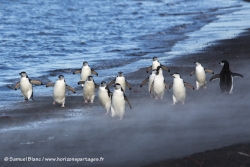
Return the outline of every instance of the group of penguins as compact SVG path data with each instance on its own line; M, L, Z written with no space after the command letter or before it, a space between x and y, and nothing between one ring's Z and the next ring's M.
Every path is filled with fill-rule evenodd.
M83 89L83 97L85 103L93 103L95 95L95 88L98 88L98 98L101 105L106 111L107 115L111 110L111 117L117 116L121 119L123 118L125 111L125 100L132 110L132 107L128 99L125 94L126 86L131 90L132 88L130 84L126 80L122 72L118 72L118 74L116 78L107 84L104 80L98 86L94 81L92 74L98 75L98 73L89 67L88 63L85 60L81 69L75 70L73 74L77 74L80 73L80 80L77 85L82 85ZM179 73L171 74L174 78L172 83L168 87L164 79L163 73L163 69L169 71L170 73L170 69L160 63L157 57L153 57L152 66L147 68L146 72L152 71L150 76L143 81L140 86L141 87L148 82L148 88L149 94L153 97L162 99L164 95L164 90L173 88L173 106L178 102L184 103L186 96L186 91L185 87L195 89L190 83L184 82ZM229 67L229 63L225 60L219 62L223 67L220 73L215 75L210 78L210 81L220 79L220 91L231 94L233 90L233 76L243 77L243 75L236 73L231 72ZM66 84L65 79L63 75L59 75L58 80L54 83L50 83L46 84L46 87L54 86L53 95L54 100L53 102L54 106L57 103L62 104L61 108L65 105L66 89L76 93L74 89ZM33 88L32 84L39 85L43 85L43 83L37 80L33 80L29 78L26 72L20 72L21 77L20 80L15 86L15 91L20 87L22 94L26 100L33 99ZM199 62L195 62L196 66L195 71L190 72L190 76L196 73L196 90L202 87L206 89L206 72L214 74L212 70L204 68ZM115 83L113 93L110 91L109 86Z

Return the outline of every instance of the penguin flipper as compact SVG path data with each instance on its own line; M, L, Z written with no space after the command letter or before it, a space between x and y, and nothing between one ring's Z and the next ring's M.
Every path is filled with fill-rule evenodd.
M205 69L205 72L210 72L208 73L214 74L214 72L213 71L209 69Z
M238 73L230 73L233 75L231 76L235 76L243 78L243 75L242 75Z
M210 81L212 81L220 78L220 74L217 74L213 76L210 78Z
M192 71L190 74L191 77L194 73L195 75L195 71Z
M126 102L127 102L130 107L131 110L132 108L132 107L128 99L124 93L124 98Z
M189 88L194 90L195 88L190 84L186 82L184 82L184 85Z
M167 70L169 73L170 71L171 70L167 67L163 65L161 65L161 68Z
M165 89L169 89L168 88L166 81L164 80Z
M66 89L72 91L74 93L76 93L76 91L71 87L67 85L66 84Z
M105 88L107 91L108 92L108 96L112 98L112 93L107 85Z
M46 87L53 86L54 86L54 83L50 83L46 84Z
M150 87L150 95L152 91L153 90L154 82L155 81L153 81Z
M95 88L99 88L99 85L95 83Z
M149 81L149 77L145 79L145 81L144 79L140 85L141 88L145 83Z
M131 85L125 80L125 82L127 86L130 90L132 89Z
M172 82L169 86L169 90L170 89L173 87L173 83Z
M98 74L95 70L91 69L91 73L96 75L97 77L98 75Z
M148 67L146 71L148 73L151 69L152 71L152 66L151 66L149 67Z
M85 81L80 81L79 80L78 85L83 84L85 84Z
M16 83L18 84L15 85L15 90L17 90L20 86L20 81Z
M112 80L111 82L109 82L107 86L109 86L115 83L116 79Z
M81 73L81 69L78 69L74 71L73 74L76 74Z
M31 85L32 84L39 85L43 85L41 81L35 80L30 80Z

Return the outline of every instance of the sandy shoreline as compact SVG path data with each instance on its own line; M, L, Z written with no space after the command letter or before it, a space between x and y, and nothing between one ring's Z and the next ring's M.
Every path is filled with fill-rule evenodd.
M169 85L173 79L170 74L174 72L179 72L185 81L195 86L195 76L189 77L190 72L195 68L194 61L200 61L205 68L211 69L218 74L222 68L217 64L224 59L229 61L232 71L243 74L244 78L234 78L234 93L230 95L220 94L218 86L220 81L208 82L207 89L196 91L187 89L186 105L172 106L172 90L166 91L163 100L157 100L150 98L146 85L139 89L139 85L148 75L145 68L125 76L132 85L132 91L127 90L126 93L132 105L132 111L127 105L125 115L122 121L102 115L106 112L99 106L97 98L95 98L94 104L83 104L82 96L68 96L66 102L66 109L59 106L52 106L52 96L40 97L35 97L36 101L14 103L15 107L6 109L4 114L0 116L1 132L1 143L0 166L14 166L13 162L3 162L3 157L24 157L28 156L39 157L101 157L105 158L103 162L94 162L90 164L86 162L77 163L73 162L58 162L50 163L40 162L35 166L53 166L57 165L66 166L122 166L142 166L166 159L179 158L195 153L222 147L238 143L250 142L249 125L250 113L246 110L249 108L250 92L248 88L250 51L250 29L236 38L222 41L217 44L207 48L201 53L189 55L171 60L170 73L164 71L165 80ZM32 162L23 162L17 166L34 166ZM213 75L208 73L207 80Z

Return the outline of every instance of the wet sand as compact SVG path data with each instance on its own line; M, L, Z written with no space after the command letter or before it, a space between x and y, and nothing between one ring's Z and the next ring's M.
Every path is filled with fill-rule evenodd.
M156 100L150 97L145 84L141 89L139 85L148 75L145 68L139 70L126 76L127 80L132 84L133 90L126 90L126 94L132 105L132 111L127 104L124 118L120 121L117 117L113 118L102 114L106 113L99 105L97 98L95 98L94 104L84 104L80 90L75 97L69 92L66 101L66 108L62 108L58 105L52 105L52 96L35 97L36 101L21 101L16 103L11 107L3 108L5 112L0 116L1 140L0 166L76 166L141 166L162 161L167 159L180 158L196 153L220 148L239 143L250 143L249 125L250 114L248 110L250 98L249 82L250 38L250 29L235 39L224 40L206 48L200 53L173 59L169 62L160 62L164 64L169 64L170 73L164 71L165 81L169 84L174 80L170 74L174 72L179 72L184 80L195 86L195 76L188 76L195 67L194 62L199 61L206 68L213 70L216 74L220 72L221 67L218 63L223 59L228 60L232 71L243 74L245 78L234 78L234 93L230 95L220 93L218 80L212 82L208 82L212 74L207 73L207 89L195 90L187 89L187 96L185 104L172 105L172 90L166 91L163 100ZM98 162L3 162L4 157L25 158L23 157L44 158L96 158L103 157L104 161Z

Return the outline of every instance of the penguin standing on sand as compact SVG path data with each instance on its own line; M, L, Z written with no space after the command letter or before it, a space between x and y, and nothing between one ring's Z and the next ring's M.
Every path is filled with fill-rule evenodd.
M146 71L147 73L151 70L156 70L158 66L162 66L161 67L169 72L170 72L169 68L165 67L167 66L161 65L161 64L156 56L153 57L152 66L148 67Z
M87 81L80 81L79 80L78 85L80 84L84 84L85 86L83 88L83 97L85 101L83 102L88 103L89 100L91 104L92 103L93 103L95 95L95 88L99 88L99 86L95 83L93 78L92 76L88 76L86 80Z
M65 80L63 75L59 75L58 80L54 83L50 83L46 84L46 87L54 86L53 95L54 100L53 104L56 105L54 104L58 103L63 105L60 107L65 107L66 92L66 88L67 89L73 92L74 93L76 93L74 89L71 87L67 85L66 84Z
M229 64L226 60L222 60L219 64L223 66L222 70L221 70L220 74L217 74L211 77L210 80L211 81L218 79L220 79L220 88L221 92L223 92L231 94L234 92L232 92L233 90L233 77L235 76L242 77L243 79L243 75L236 73L231 72L230 67L229 69Z
M150 94L152 93L155 97L155 99L159 99L158 98L162 99L164 95L164 90L167 89L167 85L164 79L164 77L162 71L162 67L160 66L158 66L156 72L155 76L150 88Z
M185 86L186 86L194 90L195 89L191 84L184 82L179 73L175 73L171 75L174 77L173 83L170 84L169 88L170 90L173 86L173 105L174 105L179 101L183 103L181 104L184 104L186 96L186 91Z
M15 85L15 90L16 90L20 87L21 92L27 102L30 98L33 100L34 100L33 97L33 88L32 84L38 85L42 85L42 82L41 82L37 80L33 80L29 79L29 78L26 72L22 72L18 74L21 75L20 81Z
M152 72L150 76L143 81L142 82L140 86L141 88L147 81L148 83L148 89L149 92L151 96L152 98L154 93L154 89L152 86L151 94L150 91L152 82L153 84L154 78L156 75L156 70L152 70Z
M196 86L197 90L201 87L203 87L205 90L206 86L206 72L208 72L214 74L214 72L212 70L206 69L198 62L194 62L196 65L195 71L192 71L190 74L191 77L195 72L196 76Z
M123 117L125 112L125 101L127 101L127 102L131 109L132 109L131 105L123 90L121 85L118 83L117 83L113 86L115 87L112 98L111 107L111 117L117 116L120 117L120 121Z
M98 97L100 104L106 111L105 115L109 113L111 107L111 103L112 93L109 89L105 81L102 81L99 87L98 93Z
M127 82L123 74L123 72L118 72L118 77L117 75L116 79L112 80L109 84L108 82L108 86L113 85L111 84L119 83L122 87L122 88L124 91L125 93L126 88L126 84L130 90L132 89L131 85Z
M85 61L83 63L82 69L80 69L76 70L72 73L75 74L81 73L80 80L81 81L86 81L87 77L91 75L92 74L96 74L94 75L98 76L98 73L89 67L88 63ZM85 84L81 85L84 86L84 85Z

